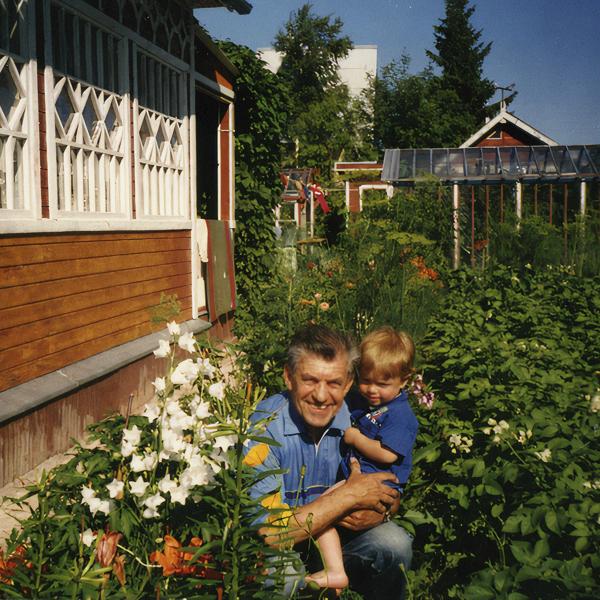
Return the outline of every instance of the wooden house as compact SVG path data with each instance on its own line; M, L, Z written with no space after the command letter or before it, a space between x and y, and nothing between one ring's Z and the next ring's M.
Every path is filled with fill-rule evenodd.
M138 406L153 396L151 381L165 366L151 354L163 333L151 319L151 311L166 297L178 302L182 311L176 319L186 331L209 331L218 338L228 337L235 303L232 244L235 215L233 133L235 68L194 19L193 8L222 6L243 14L252 7L244 0L10 0L0 3L0 486L53 454L66 450L72 438L81 436L86 425L116 410L125 411L131 400Z
M338 161L334 163L333 174L343 181L344 185L345 201L346 207L349 213L357 213L362 211L362 196L365 191L375 189L380 189L392 192L393 187L381 181L382 163L375 161L358 161L354 162L346 161Z
M527 123L506 110L504 105L494 118L489 120L476 132L463 143L459 148L482 147L530 146L556 146L558 143Z

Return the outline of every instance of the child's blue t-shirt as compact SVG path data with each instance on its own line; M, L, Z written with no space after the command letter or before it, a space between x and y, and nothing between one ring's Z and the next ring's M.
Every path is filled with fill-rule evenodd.
M358 459L363 473L381 472L391 472L397 477L399 484L388 484L401 491L406 483L412 468L412 452L418 429L418 422L408 401L408 392L404 389L395 399L388 403L377 407L369 407L363 397L350 398L351 417L353 425L357 427L361 433L372 439L380 441L382 446L392 451L398 455L398 460L391 465L372 461L361 455L352 448L349 448L342 463L342 469L346 478L350 472L350 458L354 456Z

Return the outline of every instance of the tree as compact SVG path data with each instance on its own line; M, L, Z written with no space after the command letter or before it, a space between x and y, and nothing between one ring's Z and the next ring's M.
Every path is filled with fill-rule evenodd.
M404 54L398 61L394 61L383 68L380 76L373 81L370 94L374 117L374 130L373 135L376 147L380 150L387 148L408 148L454 146L459 145L464 139L462 132L462 117L453 109L458 103L456 93L443 87L440 78L435 76L431 67L427 68L418 74L409 73L410 57Z
M311 3L305 3L297 12L293 12L282 30L277 33L274 44L275 49L284 55L278 74L289 87L292 97L292 104L297 115L308 104L318 101L326 90L339 83L338 68L338 61L346 56L352 47L352 43L349 37L341 35L343 24L339 17L332 20L332 16L320 16L313 14Z
M479 41L483 32L474 29L470 21L475 9L467 4L469 0L446 0L446 13L439 25L434 26L435 44L437 54L427 50L428 57L442 70L441 83L444 88L455 93L459 102L452 108L462 114L464 119L464 137L468 137L478 126L482 125L488 115L486 104L494 94L494 83L483 76L483 63L491 49L491 42L485 44Z

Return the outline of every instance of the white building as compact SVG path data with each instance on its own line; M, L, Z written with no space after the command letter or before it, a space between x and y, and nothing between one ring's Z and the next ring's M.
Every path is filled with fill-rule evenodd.
M368 87L369 79L369 75L375 77L377 70L377 45L358 45L349 51L348 56L339 61L339 74L341 81L347 85L352 96L359 96L362 91ZM282 54L272 48L259 48L256 53L261 59L267 63L267 67L273 72L276 73L281 65L282 59Z

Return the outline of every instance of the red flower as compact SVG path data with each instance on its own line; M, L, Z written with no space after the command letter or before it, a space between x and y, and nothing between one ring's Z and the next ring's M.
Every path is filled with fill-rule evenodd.
M118 532L110 532L110 531L103 534L96 548L96 556L99 564L103 567L110 566L115 558L117 550L117 545L123 536L124 535Z
M481 240L478 240L474 242L473 246L476 251L479 251L483 249L488 246L489 240L485 239Z
M213 561L213 557L210 553L203 554L197 557L196 561L190 562L194 558L194 553L182 551L180 542L172 536L166 534L164 538L165 542L164 552L156 551L150 555L150 561L161 565L163 570L163 576L178 575L193 575L202 578L216 579L217 580L223 579L223 574L215 569L207 565ZM194 547L200 547L204 541L197 537L193 537L190 541L189 546Z
M8 584L12 584L12 576L15 570L19 565L24 564L24 559L26 551L25 546L21 545L15 549L7 559L4 559L4 554L2 549L0 547L0 582ZM27 567L31 568L31 563L26 563Z

